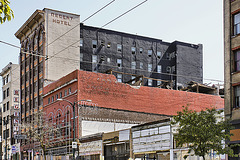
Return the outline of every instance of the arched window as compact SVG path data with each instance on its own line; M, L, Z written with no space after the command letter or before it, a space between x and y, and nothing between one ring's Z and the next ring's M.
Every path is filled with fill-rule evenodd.
M65 114L65 121L64 119L65 124L64 122L65 128L65 136L66 138L71 136L71 118L70 114L71 116L70 108L68 108Z
M56 117L56 121L57 133L57 137L60 137L62 132L61 129L62 131L61 127L62 129L62 119L61 121L62 117L62 116L60 112L58 112Z
M36 34L34 37L34 42L33 40L34 44L33 42L34 50L36 53L38 49L38 36Z
M44 31L40 30L39 35L38 47L38 51L40 55L43 55L43 32Z

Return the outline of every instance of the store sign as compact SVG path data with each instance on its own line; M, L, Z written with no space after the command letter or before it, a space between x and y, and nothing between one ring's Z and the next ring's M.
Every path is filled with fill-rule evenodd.
M75 148L76 150L77 146L77 142L72 142L72 148Z
M17 104L15 104L14 107L14 109L18 110L19 109L19 105Z
M14 111L14 116L17 117L19 116L19 112L18 111Z
M14 120L14 124L19 124L19 120L15 119Z
M28 137L25 135L14 135L14 139L26 139Z
M19 95L19 90L14 90L14 95Z

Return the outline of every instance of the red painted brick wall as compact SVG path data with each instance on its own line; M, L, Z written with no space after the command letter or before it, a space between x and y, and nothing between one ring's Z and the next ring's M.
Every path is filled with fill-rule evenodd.
M78 100L83 99L90 99L100 107L134 111L143 112L162 114L169 115L175 115L177 112L182 110L182 106L187 106L191 109L199 111L208 107L215 107L219 109L224 107L224 100L218 96L203 94L181 91L164 89L149 87L142 86L139 88L134 88L127 84L119 83L116 80L115 76L111 75L89 72L77 70L62 78L57 81L52 83L44 88L44 92L45 94L53 89L62 85L69 81L77 77L78 81L77 83L78 85Z

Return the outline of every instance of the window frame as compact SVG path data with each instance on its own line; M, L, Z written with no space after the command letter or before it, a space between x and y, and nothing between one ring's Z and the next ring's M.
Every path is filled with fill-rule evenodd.
M139 68L142 69L144 69L143 64L143 62L140 62L139 64Z
M151 49L149 49L148 52L148 57L152 57L153 50Z
M233 108L240 108L240 84L239 86L235 86L234 89L234 104Z
M157 73L161 73L162 71L162 65L157 65Z
M97 43L98 45L97 40L92 40L92 48L95 49L97 48Z
M148 72L152 72L152 67L154 66L152 64L148 64Z
M121 83L122 83L122 74L119 74L118 72L117 77L117 81Z
M161 51L157 51L157 57L159 60L162 56L162 52Z
M153 84L153 80L152 79L148 79L148 86L152 86Z
M136 61L132 61L131 64L131 69L134 69L135 71L136 67Z
M232 21L233 25L233 35L235 36L240 34L240 16L240 12L239 12L233 15L233 23ZM239 17L239 21L237 23L236 20L237 20L236 16L239 16L238 19Z
M239 72L240 70L240 50L236 50L235 52L234 50L234 70L235 72Z
M122 52L122 44L117 44L117 52Z
M131 52L132 54L136 54L136 47L131 47Z
M118 68L122 68L122 59L117 59L117 66Z

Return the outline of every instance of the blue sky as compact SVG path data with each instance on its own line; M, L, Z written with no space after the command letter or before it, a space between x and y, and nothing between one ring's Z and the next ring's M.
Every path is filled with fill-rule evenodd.
M204 73L204 79L210 79L223 80L224 67L223 66L223 4L222 0L162 0L149 0L139 7L104 28L109 29L161 39L164 41L171 42L175 40L196 44L203 43ZM67 0L69 1L55 0L11 0L11 7L14 11L15 17L12 21L0 24L0 40L5 41L20 46L20 42L14 35L14 34L36 9L49 8L68 12L78 14L80 15L80 20L82 21L96 11L111 1L112 0ZM113 3L98 14L84 23L87 25L100 27L136 5L144 1L145 0L115 0ZM10 62L18 63L19 49L8 46L0 43L0 70ZM204 80L204 82L209 82L209 80Z

